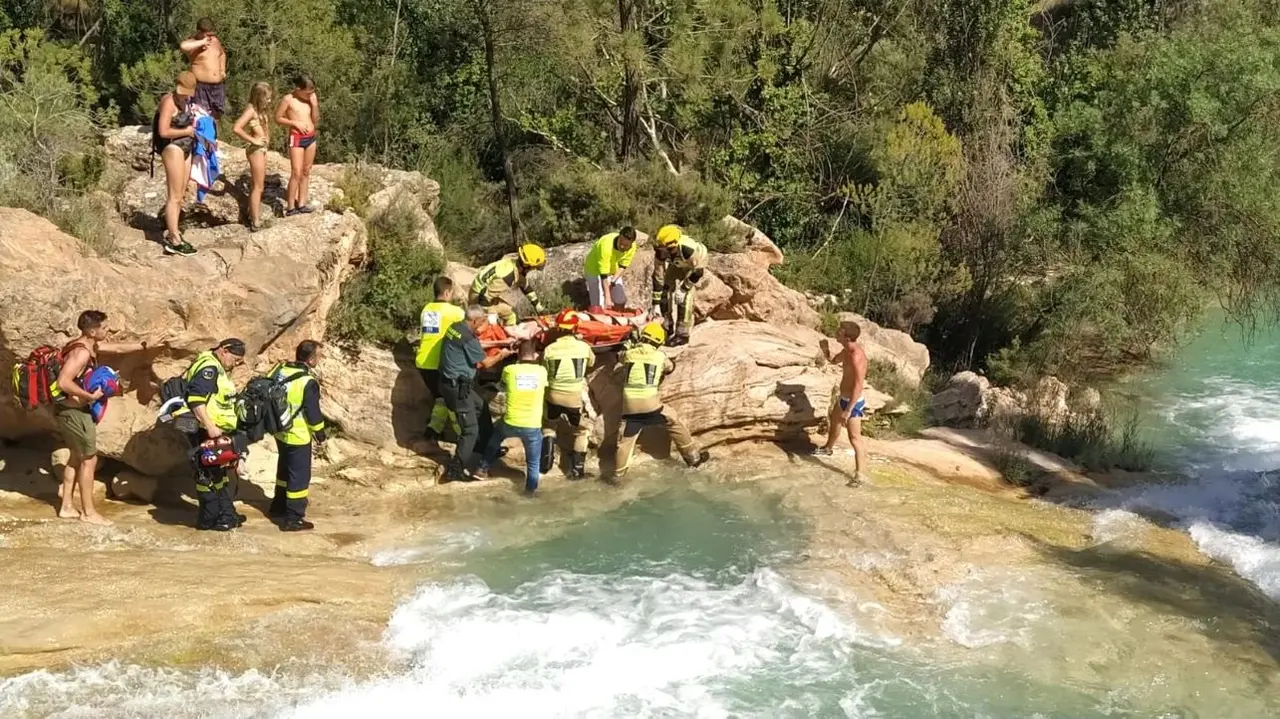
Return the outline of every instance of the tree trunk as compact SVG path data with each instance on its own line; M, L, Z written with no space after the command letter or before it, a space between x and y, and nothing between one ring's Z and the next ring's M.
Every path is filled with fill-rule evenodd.
M501 155L507 195L512 243L518 247L521 241L522 232L517 208L518 200L518 191L506 136L501 105L499 86L496 73L495 44L495 33L492 21L490 0L475 0L475 7L483 38L488 86L491 106L491 119L493 126L494 137Z
M640 137L640 114L639 102L641 77L629 52L623 51L624 71L620 121L621 119L620 143L617 157L624 162L631 159L637 148ZM636 6L641 0L618 0L619 28L625 45L636 29Z

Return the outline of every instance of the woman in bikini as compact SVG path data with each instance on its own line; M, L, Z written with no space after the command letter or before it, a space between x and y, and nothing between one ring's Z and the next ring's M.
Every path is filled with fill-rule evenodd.
M250 101L235 124L233 132L247 144L246 154L250 169L251 186L248 212L250 221L249 230L255 233L261 226L261 204L265 183L267 150L270 137L270 114L269 106L272 100L272 89L268 83L260 82L253 85L250 94Z
M276 111L275 120L278 125L289 128L288 147L291 169L287 192L287 207L286 216L314 212L309 205L309 177L316 153L316 128L319 119L318 98L314 83L310 77L304 74L296 78L293 91L283 98Z
M178 75L174 92L165 95L161 98L153 128L153 147L161 157L166 176L166 188L164 253L187 256L195 254L196 250L183 239L179 226L180 216L186 190L190 180L192 157L196 133L193 117L189 107L196 85L195 75L188 71Z

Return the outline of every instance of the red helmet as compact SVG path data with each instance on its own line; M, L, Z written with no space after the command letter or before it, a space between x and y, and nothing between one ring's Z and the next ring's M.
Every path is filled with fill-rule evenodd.
M576 331L581 320L579 313L571 309L563 309L556 317L555 323L557 328L569 331Z

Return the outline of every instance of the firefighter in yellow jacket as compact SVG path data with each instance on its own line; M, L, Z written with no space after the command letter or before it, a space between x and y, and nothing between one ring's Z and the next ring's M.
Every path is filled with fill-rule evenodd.
M308 339L296 346L295 361L278 364L267 376L285 386L289 412L284 431L275 435L279 455L274 495L270 509L271 516L281 519L281 531L291 532L311 530L315 525L305 519L312 471L313 444L321 448L326 440L325 421L320 408L320 388L312 372L320 358L320 343Z
M585 462L589 444L591 419L586 416L584 402L587 372L595 363L595 354L592 347L578 337L579 313L566 308L556 317L556 326L543 353L543 362L549 376L543 434L541 469L543 473L550 471L555 463L555 446L560 428L567 428L572 440L572 453L570 457L568 478L572 480L583 479L586 475Z
M510 289L520 289L533 306L535 314L544 314L544 309L530 282L530 274L546 266L546 252L542 247L532 244L523 244L516 254L507 256L480 269L473 282L469 296L469 304L478 304L499 317L502 324L509 326L516 325L516 316L513 308L502 296Z
M709 453L698 448L689 431L672 408L663 405L659 395L659 385L664 375L675 369L672 361L659 349L667 339L665 330L659 323L651 322L642 329L639 342L625 352L620 363L624 379L623 394L623 429L617 452L618 474L624 473L629 469L636 444L642 431L648 427L660 426L666 428L680 455L690 467L696 467L709 460Z
M668 320L672 335L670 344L674 346L687 343L694 324L694 300L695 286L703 277L708 258L708 251L706 247L685 234L681 228L675 225L666 225L659 230L655 239L655 259L652 277L653 301L654 311Z

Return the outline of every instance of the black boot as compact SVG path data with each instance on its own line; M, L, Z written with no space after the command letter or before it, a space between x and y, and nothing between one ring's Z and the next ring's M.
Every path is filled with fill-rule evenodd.
M687 463L690 468L696 468L704 464L711 459L708 450L701 450L694 458L685 458Z
M555 466L555 460L556 450L554 438L547 437L543 439L540 461L540 472L543 474L549 473Z
M586 470L585 466L586 458L586 453L582 452L574 451L571 456L569 479L574 480L586 479Z
M293 532L308 531L314 529L315 525L311 522L304 519L290 519L281 524L280 530L284 532Z

